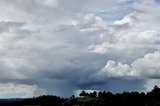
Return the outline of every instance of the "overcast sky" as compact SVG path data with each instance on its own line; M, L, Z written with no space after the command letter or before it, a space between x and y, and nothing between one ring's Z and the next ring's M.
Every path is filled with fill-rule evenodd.
M45 94L51 94L66 97L71 95L81 90L104 90L113 92L134 91L150 91L154 85L160 85L160 6L160 0L0 0L0 98L21 97L30 97Z

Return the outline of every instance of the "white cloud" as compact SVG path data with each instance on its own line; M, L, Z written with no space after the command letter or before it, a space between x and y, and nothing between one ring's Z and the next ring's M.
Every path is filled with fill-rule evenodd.
M134 15L134 13L132 13L126 16L121 20L118 20L113 23L116 25L122 25L126 24L131 25L133 24L133 19L132 18Z
M108 78L118 78L120 77L125 79L126 77L126 79L131 78L139 78L137 79L141 78L143 79L148 78L155 79L160 78L159 73L160 75L160 64L159 60L160 58L160 54L157 50L157 52L151 53L146 54L143 58L139 58L131 63L130 65L127 64L117 63L114 61L109 60L107 63L97 74L98 75ZM94 75L96 75L95 73Z
M81 21L83 22L79 23L80 31L85 33L90 32L96 32L100 30L105 29L106 25L106 24L103 20L103 19L98 16L96 16L92 13L89 13L85 15L82 15L83 19Z
M1 94L0 98L16 98L20 97L24 98L28 97L32 97L38 94L35 93L38 91L42 93L42 92L44 93L46 92L42 90L38 90L37 86L35 85L29 85L21 84L7 83L6 84L0 83L0 96Z
M108 72L106 73L108 77L114 77L112 78L117 77L123 77L132 76L131 73L132 70L131 69L129 65L125 64L119 63L116 65L117 64L113 61L108 61L106 65L101 71L103 72L104 70L104 75L106 70Z
M57 6L58 5L58 1L56 0L41 0L43 4L45 4L51 7Z
M160 69L160 64L159 60L160 58L160 54L157 50L157 52L151 53L146 54L144 57L136 60L131 64L134 69L134 71L135 75L139 76L139 75L143 77L143 76L153 78L153 79L156 78L160 78L159 74L160 72L159 67Z
M157 31L147 30L138 34L137 39L138 42L151 43L159 43L160 41L160 35Z
M92 52L94 52L102 54L107 53L107 50L108 52L110 48L111 50L114 46L114 45L107 42L105 42L99 45L91 45L87 48Z
M100 17L96 16L93 15L95 14L89 13L91 14L87 14L84 18L84 26L93 25L95 27L101 26L102 22L102 19Z

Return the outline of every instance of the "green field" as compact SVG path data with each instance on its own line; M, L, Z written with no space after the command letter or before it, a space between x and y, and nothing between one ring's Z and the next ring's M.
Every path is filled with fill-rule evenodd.
M97 98L92 98L86 97L88 98L77 98L79 102L87 102L93 100L97 100Z

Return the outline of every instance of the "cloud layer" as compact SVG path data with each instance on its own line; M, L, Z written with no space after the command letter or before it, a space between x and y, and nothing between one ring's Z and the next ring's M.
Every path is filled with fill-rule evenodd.
M115 0L111 1L107 0L96 1L90 0L43 0L0 0L0 58L0 90L1 92L0 97L29 97L44 94L54 94L64 96L69 96L76 91L83 90L109 90L115 92L120 92L126 90L130 91L134 90L143 91L149 91L155 84L160 85L159 79L160 67L160 54L159 50L160 38L159 17L160 5L158 0ZM10 92L12 88L15 92Z

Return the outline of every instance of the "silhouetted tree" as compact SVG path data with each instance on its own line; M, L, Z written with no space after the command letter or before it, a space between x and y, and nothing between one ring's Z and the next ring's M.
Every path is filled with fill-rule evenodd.
M102 95L104 94L100 91L99 93L98 91L98 97L100 98L104 97Z
M75 98L75 95L73 95L69 98Z
M84 91L83 91L78 95L81 96L86 96L86 92Z
M95 91L93 92L92 92L87 96L93 97L91 98L96 98L97 96L97 92Z

